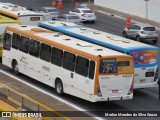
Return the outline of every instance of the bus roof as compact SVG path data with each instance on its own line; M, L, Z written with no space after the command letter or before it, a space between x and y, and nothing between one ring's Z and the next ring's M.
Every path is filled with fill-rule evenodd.
M9 26L5 29L16 33L17 33L30 38L41 41L47 44L55 46L55 45L59 48L67 50L71 52L78 53L78 54L89 55L86 57L91 57L91 55L93 59L95 59L99 56L103 57L107 57L112 56L110 57L116 56L116 57L120 56L127 57L131 57L127 55L110 49L100 46L87 42L83 41L79 39L68 36L61 33L48 30L35 26L24 26L20 25L18 26Z
M5 24L16 23L20 24L21 23L17 20L15 20L11 18L6 17L2 15L0 15L0 24Z
M108 33L94 29L90 28L80 25L73 23L62 21L46 21L48 22L43 22L39 23L39 26L50 28L50 29L63 32L72 36L82 39L86 39L88 41L105 46L106 48L106 46L110 48L115 48L119 50L120 51L132 50L143 49L158 49L158 48L153 46L142 43L132 40L122 37L118 36Z
M0 14L5 15L11 16L12 17L16 19L18 19L18 16L24 16L33 15L36 16L34 15L44 16L42 14L38 13L37 13L33 11L28 10L24 7L19 6L15 5L9 6L11 5L4 4L6 5L1 4L0 7Z

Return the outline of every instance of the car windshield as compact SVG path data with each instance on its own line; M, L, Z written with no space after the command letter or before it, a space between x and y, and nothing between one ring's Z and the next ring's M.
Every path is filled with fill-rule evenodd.
M155 27L144 27L143 30L148 31L155 31Z
M82 10L83 13L94 13L90 10Z
M55 9L49 9L46 11L51 12L57 12L57 10Z
M68 16L68 19L81 19L77 16Z

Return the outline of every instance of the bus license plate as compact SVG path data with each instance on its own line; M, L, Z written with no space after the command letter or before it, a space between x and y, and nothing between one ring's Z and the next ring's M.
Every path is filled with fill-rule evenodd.
M112 90L112 93L118 93L118 90Z

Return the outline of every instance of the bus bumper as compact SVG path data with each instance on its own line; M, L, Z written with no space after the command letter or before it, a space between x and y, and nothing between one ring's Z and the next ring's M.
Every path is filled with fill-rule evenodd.
M133 99L133 94L129 95L121 96L117 96L105 97L100 97L96 96L95 99L95 101L93 102L104 101L111 101L122 100L126 100Z
M146 88L157 87L158 85L156 80L155 82L144 84L134 84L134 89Z

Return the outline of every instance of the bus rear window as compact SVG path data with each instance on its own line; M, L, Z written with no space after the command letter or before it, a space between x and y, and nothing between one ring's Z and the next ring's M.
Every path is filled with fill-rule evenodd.
M111 73L117 73L118 72L117 65L117 60L115 59L103 59L102 61L101 59L100 68L100 74Z
M114 58L110 59L105 59L101 60L99 72L101 74L110 74L115 73L113 74L118 73L123 73L127 71L127 72L131 72L133 66L131 65L130 60L131 59L125 58Z
M30 17L30 21L40 21L40 17Z
M153 64L157 62L157 50L137 50L135 51L131 51L131 56L133 56L134 62L134 64Z

